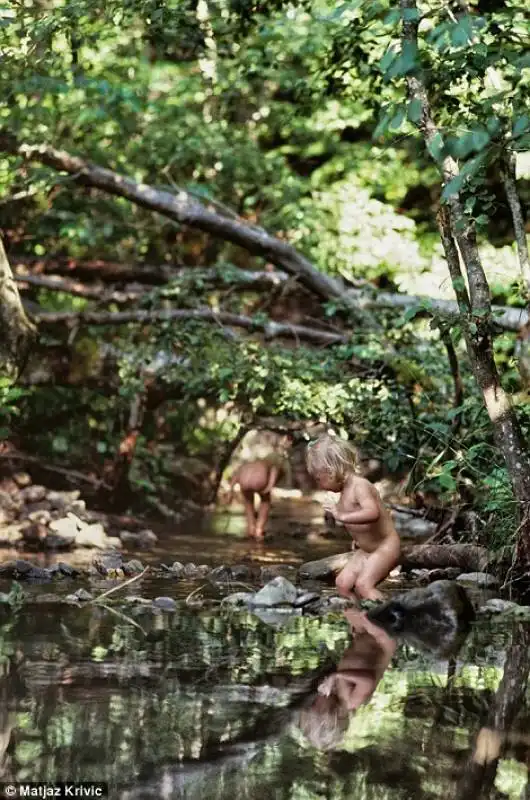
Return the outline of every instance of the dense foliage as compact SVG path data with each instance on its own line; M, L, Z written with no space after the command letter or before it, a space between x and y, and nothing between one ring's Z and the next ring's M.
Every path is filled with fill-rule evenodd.
M104 3L33 0L2 9L0 34L3 62L0 84L2 129L23 144L56 146L131 178L177 193L181 187L226 217L235 214L294 244L319 270L352 282L370 295L378 289L452 299L453 295L435 221L437 203L460 191L467 216L476 223L481 253L495 302L524 307L527 291L513 246L513 224L502 178L506 157L518 153L518 190L523 203L529 199L530 73L524 8L516 2L455 4L428 1L404 10L384 0L335 4L321 0L259 3L242 0L132 0ZM252 427L257 418L275 416L287 420L324 420L343 430L393 472L410 474L408 490L427 489L450 501L458 497L512 517L513 502L503 461L493 442L491 428L470 374L460 329L432 316L427 301L404 312L389 308L377 313L377 329L336 300L322 303L291 282L270 291L238 286L238 269L264 269L265 261L235 246L93 188L79 188L72 177L7 149L0 156L0 222L11 263L33 271L85 277L80 267L87 262L194 267L191 279L171 269L162 282L147 279L136 309L209 307L251 316L257 330L243 332L194 320L106 326L41 324L38 360L23 388L1 388L3 434L23 447L102 472L132 428L131 406L140 395L145 401L130 479L152 491L171 486L175 453L218 461L241 426ZM428 76L429 93L443 137L426 152L414 129L422 109L406 95L405 79L419 64ZM257 329L272 318L345 333L345 341L324 349L293 339L267 341ZM28 283L23 295L47 311L82 311L94 306L93 299ZM523 399L513 331L495 339L495 356L505 390ZM98 310L118 311L123 305L109 297L104 270L92 269ZM460 174L442 190L436 163L447 153L460 162ZM419 51L400 41L401 24L421 16ZM465 394L455 394L455 373L447 356L455 347ZM217 280L202 277L199 267L216 267ZM530 413L523 403L519 422L529 431ZM42 359L53 364L42 374Z

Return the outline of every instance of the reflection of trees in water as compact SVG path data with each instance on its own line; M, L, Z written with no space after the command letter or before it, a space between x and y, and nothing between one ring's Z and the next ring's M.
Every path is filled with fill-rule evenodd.
M36 618L20 615L10 630L0 629L1 651L8 654L0 684L0 757L5 779L108 779L115 787L142 781L127 794L132 800L161 796L161 781L174 788L173 797L252 800L328 797L334 800L417 800L456 796L457 785L470 754L471 735L485 724L509 728L514 711L522 707L528 643L519 631L508 651L505 676L495 697L488 687L488 663L498 663L498 653L488 654L472 678L448 671L448 663L407 648L400 650L375 695L375 710L366 709L349 725L348 751L320 753L289 733L293 706L311 690L315 681L342 652L348 641L346 627L336 620L297 619L292 627L278 633L249 615L191 614L187 612L157 621L142 620L147 636L97 609L73 610ZM514 757L526 759L529 747L520 743ZM489 766L480 779L485 785L493 767ZM481 797L473 785L466 797ZM378 708L384 699L392 713ZM324 643L337 651L332 658Z

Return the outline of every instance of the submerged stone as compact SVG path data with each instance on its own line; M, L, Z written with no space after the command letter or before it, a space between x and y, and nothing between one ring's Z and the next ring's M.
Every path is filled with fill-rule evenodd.
M154 599L153 604L155 607L164 611L173 612L177 609L177 603L173 598L161 596Z
M253 602L254 606L272 607L284 605L293 605L296 601L298 592L296 588L290 581L285 578L278 576L268 583L259 591L254 595Z
M80 588L73 593L66 596L65 600L70 603L85 602L93 599L93 595L84 588Z

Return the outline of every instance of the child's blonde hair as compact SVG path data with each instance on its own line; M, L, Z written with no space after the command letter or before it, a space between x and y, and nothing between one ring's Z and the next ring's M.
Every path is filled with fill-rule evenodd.
M334 479L344 479L346 475L354 471L356 466L356 453L354 447L349 443L337 437L323 434L314 441L309 443L306 453L306 463L309 474L313 477L326 472Z
M313 708L304 709L298 712L295 724L312 746L321 751L328 751L338 749L343 742L345 733L349 725L349 714L343 709L335 698L330 698L327 708L318 710Z

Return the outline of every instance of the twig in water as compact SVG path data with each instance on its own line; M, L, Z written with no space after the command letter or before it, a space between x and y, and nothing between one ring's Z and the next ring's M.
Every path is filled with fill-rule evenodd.
M147 632L135 620L111 607L107 606L106 604L102 604L102 608L108 611L131 624L136 627L141 631L144 636L147 636Z
M189 605L189 602L193 596L201 592L201 591L209 584L205 583L198 587L194 590L187 596L185 601L186 605Z
M123 583L121 583L111 588L102 594L90 601L91 604L96 603L100 601L104 598L113 593L138 580L146 574L149 569L149 564L142 572L134 576Z

